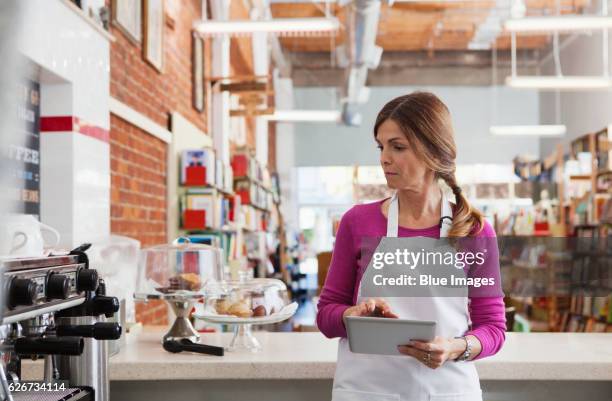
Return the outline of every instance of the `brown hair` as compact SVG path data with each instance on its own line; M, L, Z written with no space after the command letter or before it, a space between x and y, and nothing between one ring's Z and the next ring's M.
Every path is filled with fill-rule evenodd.
M392 120L399 126L416 153L420 155L426 166L434 172L436 178L444 180L456 197L456 203L453 213L453 221L449 236L454 237L460 237L474 235L480 232L483 227L483 215L476 209L472 207L462 193L455 177L456 163L456 147L450 113L444 103L434 94L426 92L412 92L414 93L398 97L390 101L382 108L377 117L374 128L374 136L376 137L381 124L388 120Z

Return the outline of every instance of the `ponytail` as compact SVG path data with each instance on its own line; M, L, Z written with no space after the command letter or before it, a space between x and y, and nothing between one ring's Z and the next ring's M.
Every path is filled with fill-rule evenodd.
M455 196L455 207L453 211L453 219L452 226L449 232L449 237L465 237L478 235L484 227L484 218L481 212L474 208L470 204L463 194L461 188L457 183L454 173L450 173L441 177L451 190Z

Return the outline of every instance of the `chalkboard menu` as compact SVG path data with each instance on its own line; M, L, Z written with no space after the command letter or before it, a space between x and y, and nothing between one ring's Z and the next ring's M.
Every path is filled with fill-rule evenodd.
M18 120L17 129L21 132L11 136L13 143L9 143L3 154L8 173L8 195L12 204L11 211L18 213L22 213L34 215L39 218L40 210L40 83L27 79L18 86L18 103L17 108Z

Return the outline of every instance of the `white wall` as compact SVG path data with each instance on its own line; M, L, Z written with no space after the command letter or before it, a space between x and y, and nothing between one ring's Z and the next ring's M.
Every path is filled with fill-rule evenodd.
M281 191L281 211L287 224L292 227L298 228L297 190L295 186L297 173L293 167L295 166L295 128L293 124L287 123L277 123L276 130L276 165L279 177L279 183ZM292 80L285 78L280 78L275 72L275 103L284 105L289 108L293 107L294 91Z
M560 123L567 125L567 134L562 140L566 143L586 133L599 131L612 123L612 91L567 92L560 92ZM603 75L602 64L603 47L602 42L602 34L598 32L590 35L579 35L560 51L560 56L562 72L565 75L594 75L599 76ZM540 99L541 122L555 122L555 94L551 92L541 92ZM558 140L542 139L541 146L541 155L545 156L551 153ZM554 75L554 66L552 57L548 57L541 66L541 75ZM599 13L599 4L594 4L593 13ZM612 39L608 45L608 51L612 55ZM609 7L612 7L612 1L608 1Z
M537 124L539 120L539 102L537 92L527 92L501 87L497 89L497 108L491 87L437 86L435 87L372 87L369 102L361 107L363 122L360 127L349 127L332 124L299 123L295 125L295 166L355 165L378 165L378 152L373 138L372 129L377 114L383 105L394 97L418 90L431 91L440 97L448 106L452 114L458 150L457 164L482 163L509 163L518 154L528 153L534 155L539 155L539 140L534 138L503 138L490 136L489 129L490 124ZM295 109L321 109L332 108L334 104L335 92L334 88L295 88Z
M41 96L41 118L65 117L78 118L81 126L108 133L110 126L109 102L110 54L109 36L101 32L78 11L65 0L29 0L22 3L23 12L19 48L20 53L40 70ZM71 248L84 242L94 242L110 234L110 147L107 139L101 140L81 133L75 125L71 131L55 131L41 133L41 221L58 229L61 235L60 247Z

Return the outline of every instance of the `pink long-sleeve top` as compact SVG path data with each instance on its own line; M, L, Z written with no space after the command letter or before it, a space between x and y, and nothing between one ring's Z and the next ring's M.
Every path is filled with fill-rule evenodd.
M356 304L358 288L361 280L358 263L362 238L382 237L386 235L387 220L381 210L382 201L354 206L342 217L337 234L331 263L318 305L317 324L321 332L328 338L347 336L343 320L343 314L346 309ZM499 351L505 340L506 323L503 297L469 297L469 307L471 326L467 334L471 334L479 339L482 349L476 359L493 355ZM437 226L420 229L411 229L399 226L398 237L414 237L418 236L439 238L441 229ZM495 233L491 225L486 222L478 237L495 237Z

